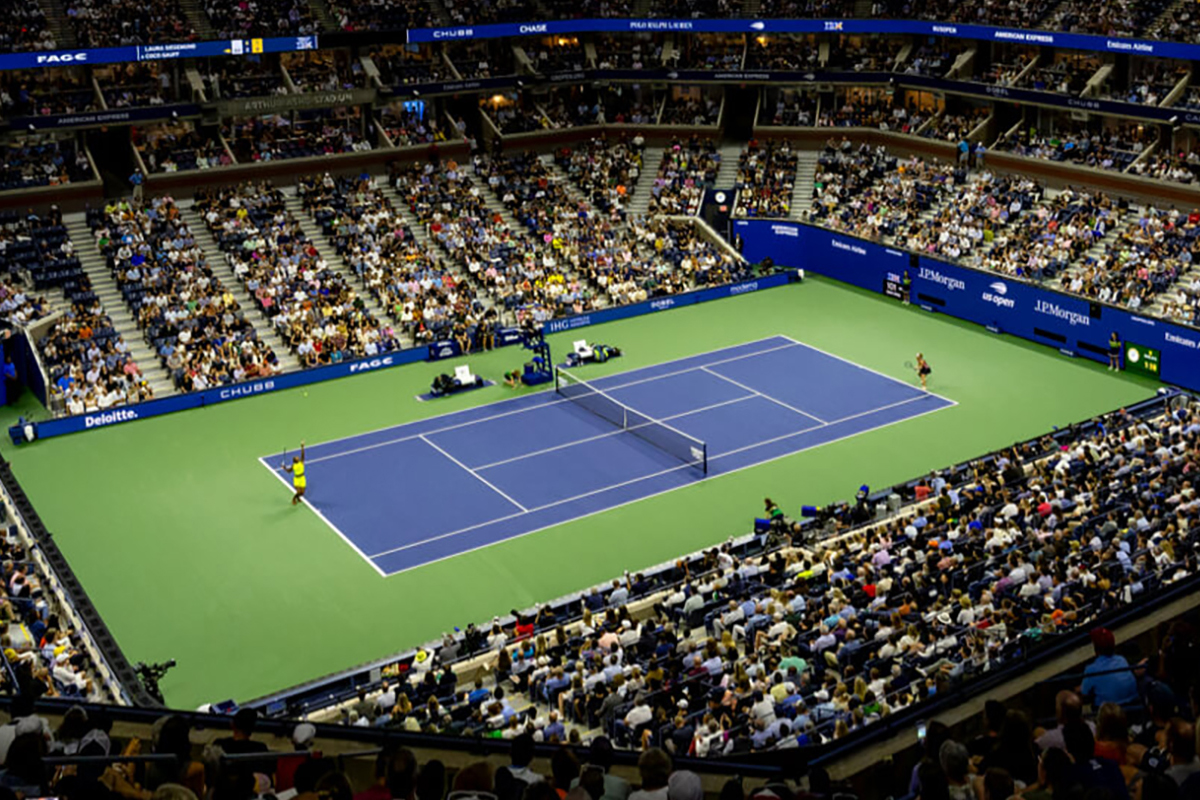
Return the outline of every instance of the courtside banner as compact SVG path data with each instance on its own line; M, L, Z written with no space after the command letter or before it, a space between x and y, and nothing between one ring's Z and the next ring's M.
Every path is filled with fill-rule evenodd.
M428 347L421 346L363 359L277 375L270 377L111 409L99 412L55 419L36 423L36 438L42 439L106 427L229 401L393 367L425 360L428 356ZM9 429L10 437L15 442L24 441L24 433L17 425Z
M1200 390L1200 330L1156 319L1053 290L1017 278L951 264L803 223L759 220L737 220L733 230L743 238L743 254L753 262L770 256L777 265L800 268L881 294L887 282L899 283L906 271L912 283L911 303L925 310L945 314L1055 348L1066 355L1107 363L1109 335L1115 331L1121 339L1160 351L1159 363L1161 380L1192 390Z
M676 295L656 298L640 303L601 309L572 317L550 320L543 324L543 334L551 334L653 313L784 285L792 279L791 275L782 273L764 276L757 279L721 286L697 290Z
M96 429L220 403L422 361L451 357L458 354L458 342L446 341L349 362L293 372L184 395L178 395L94 413L43 421L35 424L37 440ZM704 289L627 306L604 309L591 313L549 322L544 325L544 332L552 333L748 293L785 284L792 278L788 274L775 274L748 281ZM496 331L497 346L515 345L524 339L517 328L504 328ZM20 425L9 428L10 437L15 444L26 440Z

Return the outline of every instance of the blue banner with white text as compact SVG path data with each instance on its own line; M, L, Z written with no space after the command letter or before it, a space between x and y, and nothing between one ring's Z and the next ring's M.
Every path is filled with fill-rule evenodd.
M428 357L428 348L423 346L349 362L282 374L262 379L154 400L104 411L38 422L36 426L36 437L41 439L111 426L118 424L278 391L424 360ZM16 443L24 439L24 433L15 427L10 429L10 436Z
M610 33L682 32L699 33L741 33L755 35L790 33L838 33L937 36L1016 43L1071 49L1193 60L1200 59L1200 45L1048 31L1035 31L987 26L914 20L861 19L835 20L807 19L799 20L777 19L764 20L715 18L682 20L660 19L589 19L457 26L442 28L411 29L407 33L409 43L545 35L564 35L595 32Z
M906 271L911 279L911 302L929 311L939 312L1058 349L1063 354L1107 362L1110 333L1115 331L1122 340L1160 351L1161 380L1189 389L1200 390L1200 330L1147 317L1118 308L1052 290L1014 278L955 265L806 224L758 220L736 220L733 230L743 238L745 257L755 262L769 256L776 264L803 269L879 293L892 294Z
M95 429L257 395L265 394L362 373L426 360L433 361L462 355L459 343L453 340L444 340L427 345L360 360L282 374L268 378L140 403L104 411L44 421L36 423L36 438L41 439ZM603 309L587 314L547 322L543 327L548 334L748 293L782 285L792 280L788 274L774 274L738 283L704 289L636 304ZM496 331L495 342L497 346L515 345L524 340L519 329L506 327ZM15 444L26 440L22 428L14 426L8 430Z
M656 32L775 34L841 33L933 36L1016 43L1097 52L1114 53L1200 61L1200 45L1152 40L914 20L862 19L832 20L812 19L794 20L715 19L577 19L413 29L403 32L409 43L546 35L567 35L587 33ZM297 36L293 37L255 38L87 49L0 54L0 71L88 63L93 64L219 56L236 56L318 49L318 36Z
M188 58L223 56L249 56L267 53L288 52L319 49L319 41L316 35L286 37L231 39L212 41L190 42L84 49L0 54L0 71L45 67L169 60Z

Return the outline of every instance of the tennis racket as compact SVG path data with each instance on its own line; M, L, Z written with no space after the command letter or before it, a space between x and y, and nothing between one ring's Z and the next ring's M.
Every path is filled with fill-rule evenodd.
M911 361L905 361L903 366L907 369L911 370L915 369L915 364Z
M287 450L286 449L282 452L281 457L280 470L283 471L286 469L287 462L286 458L287 454Z

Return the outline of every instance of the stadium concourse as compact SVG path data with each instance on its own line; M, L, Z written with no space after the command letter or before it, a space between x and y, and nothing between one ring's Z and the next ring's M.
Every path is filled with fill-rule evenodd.
M0 21L0 336L3 352L0 580L0 793L27 797L242 800L273 796L512 800L786 800L834 798L1170 800L1200 796L1196 688L1200 431L1200 137L1196 10L1183 0L930 3L768 0L500 0L12 1Z

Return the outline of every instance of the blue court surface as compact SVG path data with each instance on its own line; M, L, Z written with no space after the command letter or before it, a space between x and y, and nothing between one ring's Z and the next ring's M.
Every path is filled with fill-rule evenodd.
M308 505L385 577L480 548L955 405L953 401L785 337L778 336L589 381L621 403L708 444L708 474L550 390L313 446L307 447ZM278 470L278 455L259 460L287 485L290 477Z

